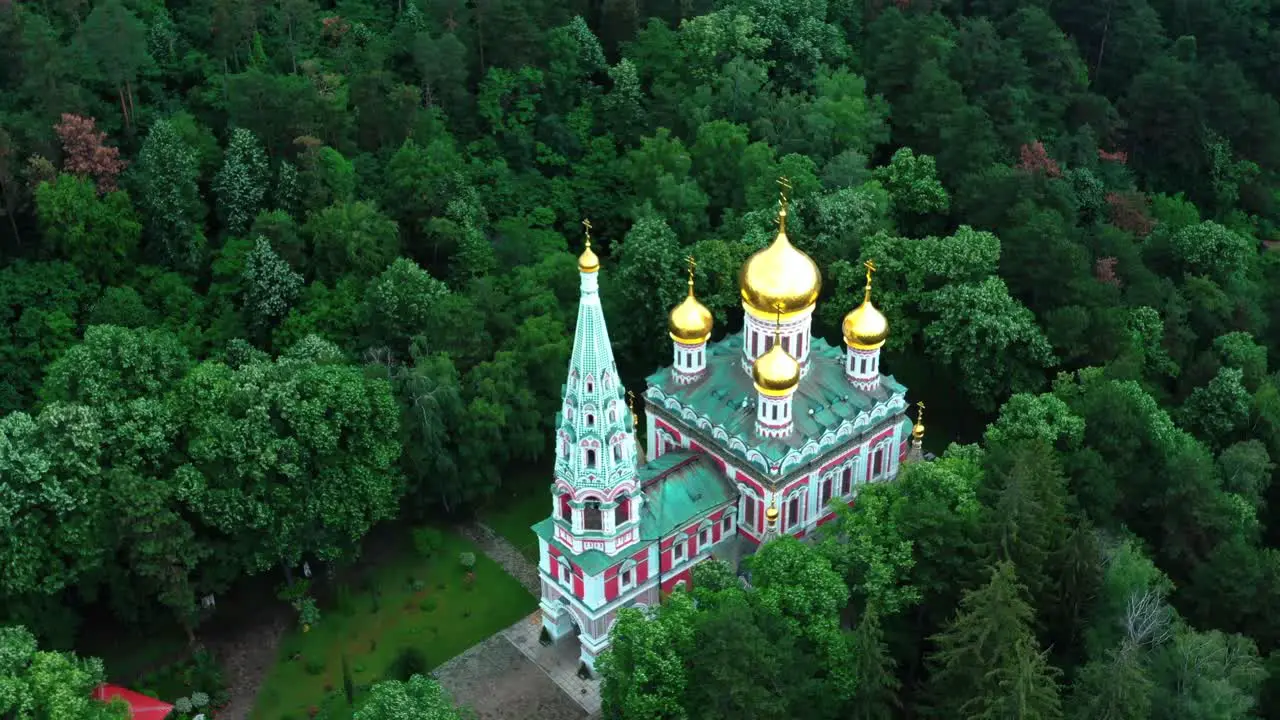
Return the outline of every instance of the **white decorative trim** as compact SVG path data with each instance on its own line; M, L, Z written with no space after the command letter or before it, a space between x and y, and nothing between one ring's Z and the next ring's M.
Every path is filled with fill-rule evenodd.
M759 450L748 446L738 437L731 437L724 426L713 424L710 419L696 412L693 408L683 405L678 398L666 394L657 386L651 385L647 390L645 396L653 405L666 411L693 427L710 431L711 436L721 442L729 451L748 462L760 471L772 476L784 476L797 467L845 444L847 440L864 434L878 425L887 417L904 412L907 406L904 394L898 393L834 427L829 429L818 438L809 440L802 448L789 450L776 469L771 467L769 462Z

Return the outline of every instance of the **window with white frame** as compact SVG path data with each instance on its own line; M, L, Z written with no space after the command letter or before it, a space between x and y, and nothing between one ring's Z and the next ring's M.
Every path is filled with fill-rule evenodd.
M620 590L623 591L629 590L635 586L635 565L634 561L629 561L623 565L619 575L620 579Z
M884 455L883 448L877 448L874 453L873 458L873 465L872 476L877 478L880 477L884 470Z
M744 495L743 506L744 524L750 531L756 531L756 500L752 495Z
M685 540L680 540L675 543L673 550L673 564L681 561L685 558L686 544Z
M722 519L722 534L726 535L732 532L733 524L733 516L727 512Z
M831 499L832 495L833 477L827 476L821 481L820 492L820 505L823 509Z
M700 530L698 538L698 547L700 549L710 544L711 538L711 530L709 525Z
M787 516L786 528L790 529L795 526L800 516L800 499L798 494L790 498Z
M572 582L572 570L569 564L564 561L559 561L560 581L564 584L569 586Z
M587 448L585 451L585 463L588 468L594 468L596 465L597 458L595 449Z
M841 475L841 495L846 496L850 494L852 490L853 467L851 465L844 468Z

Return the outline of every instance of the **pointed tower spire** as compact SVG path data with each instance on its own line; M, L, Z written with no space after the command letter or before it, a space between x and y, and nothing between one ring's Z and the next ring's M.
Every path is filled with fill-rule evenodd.
M590 221L584 220L585 248L578 260L580 275L580 304L561 411L557 415L555 477L555 520L565 532L561 536L577 553L585 550L587 540L591 547L611 554L638 540L638 532L625 532L636 527L639 517L632 498L636 491L637 447L634 425L616 365L599 296L599 260L590 247Z

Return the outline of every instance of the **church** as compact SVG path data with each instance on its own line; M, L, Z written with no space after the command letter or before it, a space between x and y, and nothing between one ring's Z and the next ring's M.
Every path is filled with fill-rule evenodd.
M842 322L843 349L810 334L822 279L816 263L787 238L785 195L773 244L751 256L740 271L740 291L745 318L743 331L712 343L713 317L695 296L692 266L686 298L669 314L673 364L649 376L643 397L648 452L638 443L636 415L619 377L600 301L600 261L590 245L589 224L584 252L579 256L580 302L572 353L555 432L555 460L550 516L532 527L539 538L542 624L555 643L578 637L583 665L593 670L596 658L608 647L609 633L619 608L657 605L664 593L689 585L692 567L713 556L734 562L776 534L803 537L834 517L835 503L852 504L861 484L893 479L901 463L919 456L924 427L907 419L906 388L880 370L880 353L890 330L886 318L871 302L872 263L868 263L863 301Z

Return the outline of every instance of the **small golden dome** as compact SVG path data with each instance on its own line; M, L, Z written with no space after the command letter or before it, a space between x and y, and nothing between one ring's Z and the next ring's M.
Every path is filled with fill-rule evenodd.
M785 396L794 390L800 380L800 365L791 355L782 348L776 337L772 347L753 362L753 377L756 388L761 394L772 397Z
M912 430L912 438L918 441L922 439L925 433L925 426L923 423L923 412L925 405L923 401L917 403L917 418Z
M697 300L694 293L692 276L688 282L688 296L672 310L669 316L669 326L670 336L674 341L686 344L700 344L706 342L713 328L713 319L709 310Z
M598 271L600 266L599 258L591 248L591 244L589 236L588 236L584 250L578 259L578 266L581 273L593 273Z
M889 327L886 317L871 303L871 278L875 268L874 263L869 261L865 264L867 268L867 279L863 302L844 317L842 331L846 344L858 350L875 350L883 345L889 334Z
M753 254L744 265L739 278L741 296L747 307L770 317L779 311L785 316L805 309L815 304L821 289L821 276L817 265L809 256L792 245L785 232L786 207L779 212L779 230L772 245Z
M776 523L779 516L779 512L775 505L772 505L766 510L765 515L767 522L771 525Z
M880 348L888 337L889 331L887 320L883 314L867 299L862 304L846 315L842 324L843 335L847 344L859 350L872 350Z

